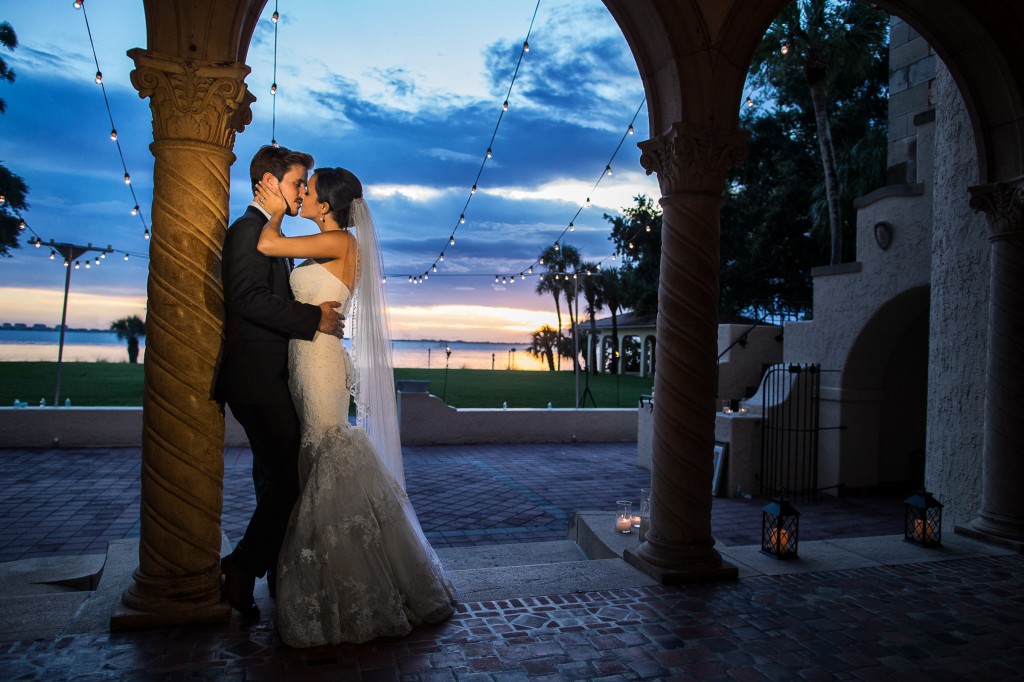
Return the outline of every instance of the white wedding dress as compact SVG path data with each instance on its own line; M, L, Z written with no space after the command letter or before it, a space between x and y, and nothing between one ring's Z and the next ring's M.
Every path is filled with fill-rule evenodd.
M456 592L424 535L405 491L381 460L364 429L349 424L348 354L339 339L318 332L312 341L292 340L289 345L290 387L302 427L302 444L299 458L300 492L279 557L276 596L279 633L285 643L294 647L359 643L378 637L406 635L417 624L443 621L453 613ZM307 261L293 269L290 281L295 298L301 302L348 301L350 293L345 285L316 261Z

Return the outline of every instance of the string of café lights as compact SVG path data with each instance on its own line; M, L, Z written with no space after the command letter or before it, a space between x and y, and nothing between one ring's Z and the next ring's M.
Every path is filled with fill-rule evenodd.
M442 249L438 257L427 271L417 275L404 274L410 284L421 284L429 279L430 274L445 277L478 277L485 276L477 273L438 273L438 262L443 263L446 249ZM645 96L623 135L591 191L590 196L593 196L604 177L612 175L612 164L626 138L634 134L634 123L647 100ZM544 273L540 273L539 277L550 276L566 280L578 278L579 274L591 275L600 270L603 263L608 260L617 261L619 251L613 251L611 254L593 263L593 267L573 272L550 270ZM589 195L551 246L556 252L560 251L565 232L574 232L575 222L583 210L591 206L591 198ZM503 115L508 109L509 103L507 95L483 162L477 175L477 179L470 191L470 200L474 194L486 161L492 157L492 145ZM636 241L643 232L650 233L653 229L651 224L645 224L634 231L626 240L627 248L631 250L635 248ZM526 40L510 84L508 93L510 94L525 52L529 51L528 40L538 8L535 9ZM518 272L519 281L524 281L527 274L534 275L534 267L545 264L542 256ZM515 271L508 274L495 274L494 284L514 284L516 280ZM454 235L460 225L465 223L465 211L469 203L468 198L464 208L448 242L448 246L455 246ZM744 100L743 104L749 108L755 107L752 90ZM780 47L781 54L786 55L791 51L788 42L784 41Z
M138 198L132 185L123 150L120 142L110 104L106 91L95 45L85 6L85 0L74 0L73 7L82 12L96 68L95 82L100 86L111 127L110 138L116 145L124 173L124 181L132 195L133 203L131 215L139 217L144 229L144 239L150 239L150 230L140 209ZM90 242L87 246L75 245L51 240L47 242L28 224L24 217L19 215L19 230L30 232L34 238L28 241L38 249L46 245L50 247L49 260L56 260L57 253L83 255L91 251L99 252L97 257L85 259L84 268L89 270L94 263L98 267L109 253L117 252L123 254L123 260L127 261L130 256L148 258L148 253L113 248L109 245L105 247L94 246ZM81 260L72 256L64 255L63 266L79 269L83 266Z

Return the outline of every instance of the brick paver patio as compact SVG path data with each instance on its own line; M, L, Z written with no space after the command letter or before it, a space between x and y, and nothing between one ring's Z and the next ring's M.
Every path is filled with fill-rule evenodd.
M272 601L265 601L262 620L247 627L238 622L146 632L78 635L0 643L0 680L574 680L672 679L677 680L1024 680L1024 557L1013 555L769 577L759 576L722 584L640 588L462 604L449 623L417 629L408 637L353 646L292 650L282 645L275 631ZM569 516L576 509L611 509L616 498L636 498L649 473L634 466L635 444L517 445L406 448L408 488L430 540L437 546L564 539ZM106 541L137 535L139 449L0 451L0 560L103 552ZM801 539L898 534L903 515L898 498L825 498L816 504L801 503ZM253 502L247 449L229 449L226 458L224 526L229 536L238 538ZM712 525L717 539L729 545L756 544L761 500L715 499Z

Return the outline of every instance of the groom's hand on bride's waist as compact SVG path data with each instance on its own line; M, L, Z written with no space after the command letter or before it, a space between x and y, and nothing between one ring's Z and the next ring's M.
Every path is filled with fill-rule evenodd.
M341 303L337 301L328 301L320 304L321 314L320 324L318 330L323 333L335 336L342 339L344 335L344 325L345 317L338 313L336 309L340 307Z

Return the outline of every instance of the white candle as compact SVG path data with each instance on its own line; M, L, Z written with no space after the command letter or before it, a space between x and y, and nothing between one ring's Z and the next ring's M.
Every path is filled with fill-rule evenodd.
M620 517L616 519L616 530L622 533L630 533L632 528L632 521L630 517Z

